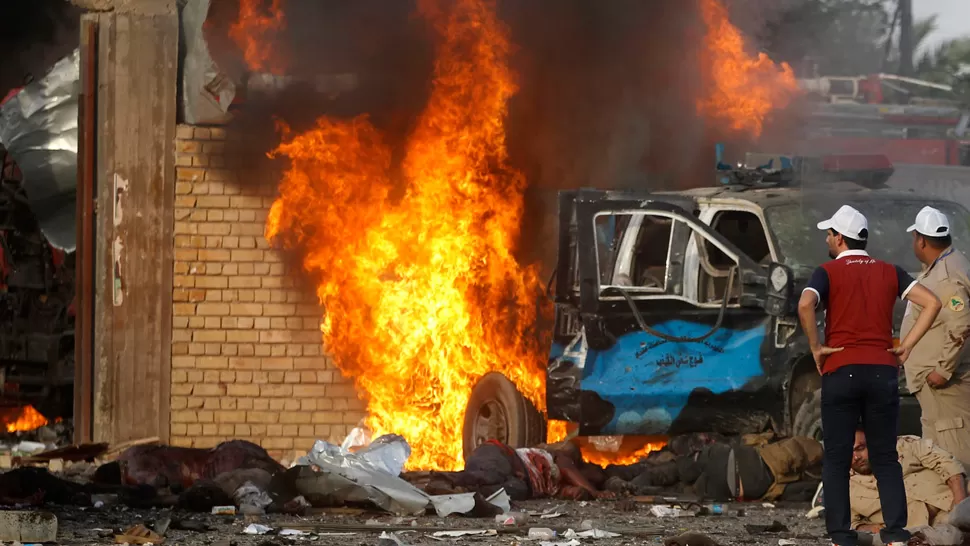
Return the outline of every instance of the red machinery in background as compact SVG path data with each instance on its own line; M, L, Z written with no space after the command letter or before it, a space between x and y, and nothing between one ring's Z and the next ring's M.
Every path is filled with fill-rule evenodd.
M877 74L857 77L824 77L798 80L810 99L808 106L810 110L796 149L799 153L817 155L834 153L853 154L883 154L894 163L970 166L970 110L960 104L949 86L894 75Z

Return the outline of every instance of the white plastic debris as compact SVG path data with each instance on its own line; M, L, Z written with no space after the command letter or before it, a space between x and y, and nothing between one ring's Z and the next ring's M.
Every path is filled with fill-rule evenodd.
M541 546L580 546L581 542L578 540L574 539L567 542L555 542L543 541L538 544Z
M764 502L762 505L763 508L774 509L776 506L773 504L769 502Z
M26 441L22 441L14 446L13 447L13 451L23 453L38 453L46 450L47 446L45 444L38 442Z
M372 439L372 434L362 419L358 424L346 437L340 447L341 451L348 453L353 452L371 443Z
M576 538L607 539L605 538L616 538L621 536L620 534L598 529L592 529L576 533L573 529L569 529L563 534L563 538L571 539Z
M556 533L554 530L547 528L530 528L528 531L528 537L530 540L543 539L551 539L556 537Z
M650 510L651 514L659 518L665 518L680 517L682 514L682 510L668 506L664 505L653 505Z
M778 546L794 546L797 544L794 540L788 539L784 539L784 538L778 540Z
M272 531L272 528L265 525L260 524L252 523L243 530L243 533L251 535L264 535Z
M559 517L563 515L559 510L562 506L557 506L546 509L539 514L540 519L548 519L555 518Z
M432 537L440 537L457 538L467 536L495 536L498 534L496 530L492 529L486 530L463 530L441 531L433 533Z
M300 530L292 529L282 529L279 533L280 536L284 536L303 537L311 535L309 532Z
M379 539L379 546L407 546L400 538L396 533L389 533L385 531L380 534Z
M504 488L501 488L486 499L487 502L501 509L503 514L507 513L511 511L511 500Z
M824 511L824 506L817 506L812 508L806 513L805 517L808 519L814 519L819 518Z

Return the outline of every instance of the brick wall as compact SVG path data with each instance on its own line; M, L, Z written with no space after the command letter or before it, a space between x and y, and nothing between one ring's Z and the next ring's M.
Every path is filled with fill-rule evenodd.
M171 426L172 444L207 448L227 439L246 439L260 444L279 458L306 451L317 438L339 442L364 415L364 406L357 398L355 390L323 352L320 328L321 311L311 287L288 267L283 255L271 249L263 235L266 215L275 193L278 176L259 163L266 150L245 150L246 140L227 137L225 128L178 127L176 145L177 184L175 210Z

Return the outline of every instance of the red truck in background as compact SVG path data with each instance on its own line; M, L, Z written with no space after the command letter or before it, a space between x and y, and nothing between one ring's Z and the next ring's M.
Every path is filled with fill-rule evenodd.
M795 148L801 154L818 155L834 153L851 154L883 154L895 164L901 163L931 165L970 166L970 109L960 104L949 86L886 74L855 77L823 77L799 80L799 84L809 97L809 116Z

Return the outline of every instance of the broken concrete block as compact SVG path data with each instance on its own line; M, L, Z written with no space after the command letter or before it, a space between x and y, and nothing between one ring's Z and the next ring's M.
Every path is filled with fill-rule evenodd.
M18 541L28 543L55 542L57 534L57 518L49 512L31 511L0 511L0 541Z

